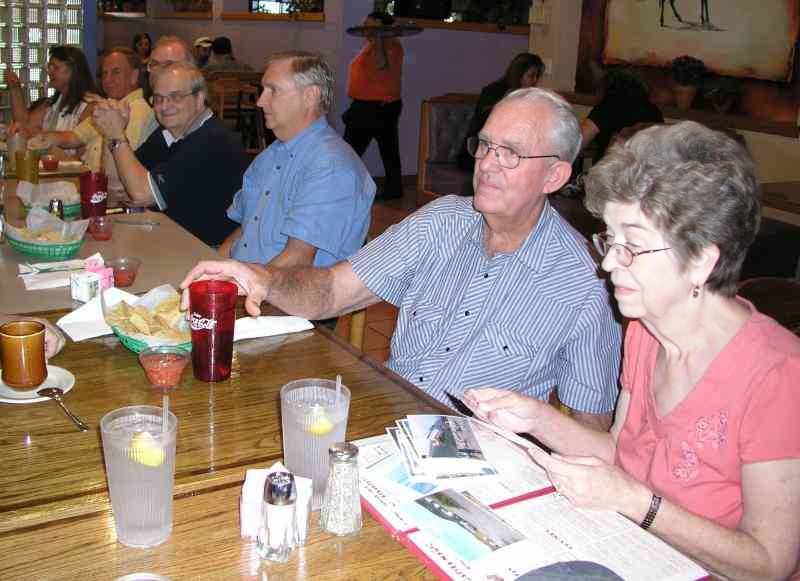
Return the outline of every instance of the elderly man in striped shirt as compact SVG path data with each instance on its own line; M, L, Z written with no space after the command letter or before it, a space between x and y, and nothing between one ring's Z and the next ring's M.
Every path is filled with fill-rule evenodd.
M279 269L229 261L200 263L185 277L183 288L199 276L232 279L247 296L246 307L251 314L260 313L260 303L266 300L287 312L315 320L333 317L385 300L400 308L388 366L432 396L448 404L447 392L459 396L465 389L483 386L507 388L545 400L553 389L579 420L595 428L608 429L616 399L621 345L619 325L613 319L606 288L588 251L586 241L566 223L547 201L547 196L567 183L580 145L579 123L569 104L551 90L531 88L514 91L496 105L479 135L468 140L469 151L476 159L474 174L474 198L444 196L392 227L348 259L328 268Z

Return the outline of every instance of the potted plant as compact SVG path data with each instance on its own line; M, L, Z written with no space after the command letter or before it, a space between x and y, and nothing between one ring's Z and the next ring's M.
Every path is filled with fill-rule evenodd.
M686 55L675 58L672 62L671 66L674 80L673 91L677 108L683 112L689 109L696 93L705 73L705 66L702 60Z

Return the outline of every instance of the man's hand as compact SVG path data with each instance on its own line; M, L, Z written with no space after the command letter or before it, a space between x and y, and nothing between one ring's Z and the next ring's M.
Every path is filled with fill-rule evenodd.
M191 283L197 280L213 279L230 281L238 286L239 294L246 296L245 309L252 317L261 315L260 305L267 297L269 287L267 270L263 266L230 260L223 261L204 261L199 263L189 272L179 286L183 291L181 309L186 311L189 307L189 294L188 290Z
M128 105L111 100L106 100L96 104L93 114L93 118L96 126L106 139L125 139L125 131L130 113Z
M545 402L511 391L492 388L482 388L465 390L463 399L466 404L479 418L494 424L502 428L516 433L531 432L536 426L536 419L540 406L550 405Z

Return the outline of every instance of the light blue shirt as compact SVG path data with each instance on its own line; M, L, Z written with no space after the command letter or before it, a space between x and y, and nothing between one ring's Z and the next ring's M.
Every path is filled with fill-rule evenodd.
M508 389L545 400L555 386L562 402L573 409L591 414L612 411L617 397L621 349L621 330L613 317L606 288L589 253L587 241L574 231L549 204L523 244L514 253L499 253L489 259L484 250L482 216L472 208L472 198L449 196L436 200L383 233L349 259L358 278L372 292L400 308L387 366L447 405L446 390L458 397L465 389L489 386Z
M329 125L324 115L287 142L276 141L257 157L244 174L242 189L236 194L227 214L233 220L241 224L242 234L232 248L231 257L241 261L267 263L285 248L288 236L301 240L317 248L314 266L329 266L344 259L361 247L366 237L375 190L375 184L361 160L352 149Z

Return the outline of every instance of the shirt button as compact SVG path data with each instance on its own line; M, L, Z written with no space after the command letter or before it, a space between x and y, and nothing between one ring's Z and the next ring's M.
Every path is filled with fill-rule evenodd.
M470 314L471 313L467 310L466 312L465 310L465 316L469 316Z
M484 277L484 279L488 278L489 276L488 272L487 274L486 272L483 277Z
M276 170L280 170L281 168L281 167L279 164L277 167L276 165Z
M450 350L449 346L448 348L447 346L445 349L445 352L449 352Z
M505 351L507 351L508 350L508 346L506 345L505 345L501 348Z
M424 382L424 378L423 377L419 377L419 382L421 382L419 383Z
M412 316L416 316L417 315L417 311L416 310L412 312Z
M243 247L246 248L247 248L247 243L243 243Z
M258 216L254 216L254 221L258 221Z

